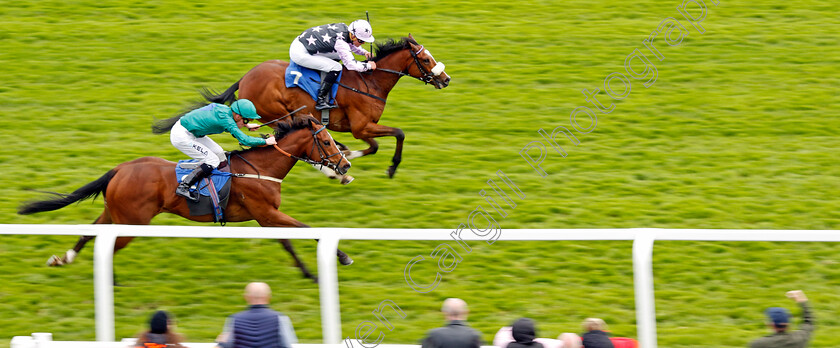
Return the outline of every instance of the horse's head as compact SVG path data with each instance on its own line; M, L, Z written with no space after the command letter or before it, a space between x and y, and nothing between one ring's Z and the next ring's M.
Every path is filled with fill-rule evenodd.
M410 40L408 42L411 55L415 63L408 67L408 74L427 83L432 83L438 89L446 88L451 80L444 70L446 66L441 62L436 61L428 49L416 42L416 41L410 33L408 37Z
M302 158L297 158L313 165L319 165L328 167L341 175L345 174L350 168L351 164L337 146L326 127L309 114L294 117L291 126L282 123L278 125L278 130L275 136L279 139L289 132L289 128L298 128L293 125L298 124L304 127L310 132L310 136L304 138L305 144L309 148L303 151Z

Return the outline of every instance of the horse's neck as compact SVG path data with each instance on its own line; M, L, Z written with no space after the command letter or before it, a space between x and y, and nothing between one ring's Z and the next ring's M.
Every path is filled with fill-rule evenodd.
M296 160L287 156L279 151L273 146L269 145L255 150L246 152L241 154L242 158L248 162L243 163L235 169L251 172L256 169L260 174L282 179L286 176L295 164ZM307 145L311 145L311 141L301 145L301 139L290 134L280 140L277 146L292 155L299 157L305 157L305 153L308 148Z
M376 62L378 69L373 71L372 80L376 82L378 88L381 92L381 97L385 98L394 87L400 79L401 75L396 74L379 70L380 69L386 69L399 72L404 72L409 66L411 62L408 56L408 50L403 50L405 51L396 52L389 55Z

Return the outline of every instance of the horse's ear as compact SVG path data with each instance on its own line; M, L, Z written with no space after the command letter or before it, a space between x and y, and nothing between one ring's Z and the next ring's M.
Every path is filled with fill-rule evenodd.
M408 39L409 38L412 40L416 41L410 32L408 35Z

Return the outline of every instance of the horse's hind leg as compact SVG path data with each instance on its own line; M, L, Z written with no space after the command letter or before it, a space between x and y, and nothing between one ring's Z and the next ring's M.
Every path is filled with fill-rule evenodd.
M72 263L79 252L83 249L87 242L95 238L95 236L80 236L80 237L73 249L69 250L61 257L53 255L47 260L47 265L52 266L59 266ZM112 223L107 207L102 213L94 222L94 224L108 224Z
M337 253L336 254L338 258L340 263L345 266L350 265L355 261L351 258L345 253L339 249L337 249ZM319 242L319 239L315 239L316 242Z
M351 258L345 253L339 249L337 249L337 254L339 261L342 265L350 265L355 261Z

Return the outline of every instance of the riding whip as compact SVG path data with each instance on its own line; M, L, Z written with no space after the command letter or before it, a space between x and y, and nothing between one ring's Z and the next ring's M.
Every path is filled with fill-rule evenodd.
M368 11L366 11L366 17L369 24L370 24L370 21ZM371 41L370 46L370 53L373 54L373 46Z
M306 106L304 105L283 116L279 118L262 124L260 127L266 126L284 119L306 108Z

